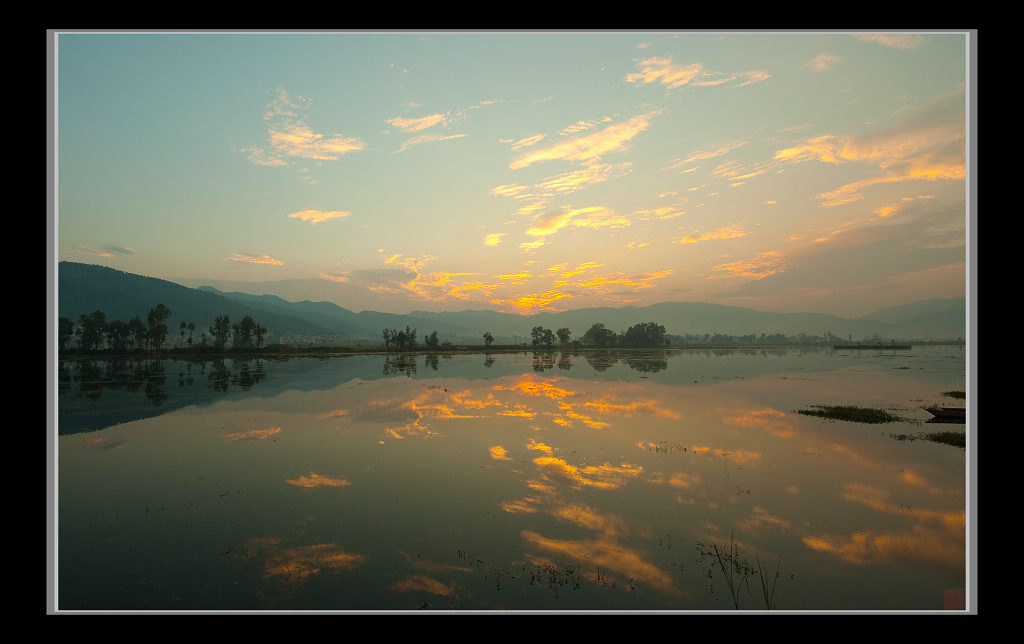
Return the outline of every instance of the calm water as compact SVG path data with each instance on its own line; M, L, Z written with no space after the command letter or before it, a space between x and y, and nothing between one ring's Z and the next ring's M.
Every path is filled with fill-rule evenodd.
M774 607L783 610L942 610L947 590L964 589L968 582L968 468L975 426L968 427L968 450L922 440L895 440L892 435L966 429L964 424L929 424L928 404L963 404L941 393L966 389L965 350L944 345L903 351L673 351L639 355L472 354L210 362L60 363L58 390L56 537L58 610L558 610L735 610L734 599L714 553L737 549L731 569L741 611L764 607L763 579L774 588ZM884 425L832 422L792 412L815 405L856 405L886 408L906 420Z

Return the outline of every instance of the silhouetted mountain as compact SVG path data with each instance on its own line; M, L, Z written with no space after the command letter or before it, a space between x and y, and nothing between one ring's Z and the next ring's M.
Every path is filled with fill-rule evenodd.
M900 326L906 328L908 333L920 335L934 332L933 329L944 329L953 337L962 337L966 332L966 318L967 312L966 297L945 298L947 299L936 298L888 308L876 312L862 317L861 319L872 320Z
M597 307L555 313L545 312L525 316L482 310L439 312L414 311L405 315L366 311L357 313L329 302L290 302L274 295L254 295L240 292L224 293L208 286L194 289L156 278L145 277L95 265L61 262L58 267L58 315L77 321L80 315L102 310L108 322L117 319L127 321L137 315L145 322L150 310L161 302L173 312L167 324L171 336L178 333L180 321L196 323L196 335L208 329L216 316L227 315L233 323L248 315L268 329L267 342L276 342L280 336L332 334L344 340L380 343L382 329L417 329L419 343L435 329L440 340L460 344L483 344L483 333L490 332L498 343L531 342L530 333L536 325L553 330L568 328L577 339L598 322L617 334L639 323L654 322L664 326L668 335L733 335L836 336L844 340L862 341L876 337L905 340L946 340L966 337L966 298L930 300L889 308L855 320L817 313L777 313L699 302L667 302L644 307Z
M190 288L161 279L142 276L101 266L61 261L58 265L57 300L57 315L77 322L79 316L99 310L105 314L107 322L115 320L129 321L137 315L145 324L151 309L162 302L171 312L171 316L166 322L170 336L178 335L181 322L196 324L195 338L210 327L217 316L227 315L232 323L236 323L248 315L268 329L268 342L282 334L326 334L334 331L303 317L290 313L265 311L236 300Z

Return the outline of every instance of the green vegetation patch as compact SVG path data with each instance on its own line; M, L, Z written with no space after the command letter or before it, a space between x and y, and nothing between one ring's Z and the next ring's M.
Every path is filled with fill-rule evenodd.
M812 416L820 417L832 420L840 420L853 422L877 424L882 423L899 422L903 419L882 409L865 408L857 406L836 406L814 405L808 409L796 410L795 413Z
M966 395L965 391L947 391L942 393L942 395L954 398L961 399L965 399Z
M916 435L904 434L889 434L892 439L903 441L926 440L933 442L949 445L962 448L966 448L966 432L942 431L941 432L921 433Z

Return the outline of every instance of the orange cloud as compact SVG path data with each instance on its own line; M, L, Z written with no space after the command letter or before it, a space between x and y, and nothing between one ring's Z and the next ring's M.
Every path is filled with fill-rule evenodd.
M669 270L663 270L661 271L650 271L640 275L624 276L620 273L615 275L611 275L597 276L589 281L579 283L578 286L582 287L591 288L601 291L606 287L616 285L640 288L651 288L650 281L671 275L675 271Z
M670 57L653 57L640 61L641 72L627 74L626 80L635 84L644 84L659 83L665 85L671 90L689 84L697 86L709 86L718 85L741 79L740 86L762 81L770 78L769 73L762 71L753 71L737 73L727 76L723 76L716 72L705 71L703 65L696 63L688 65L675 64Z
M599 132L560 143L522 155L510 164L510 168L515 169L523 168L537 162L556 160L578 161L586 164L596 162L602 155L622 151L629 141L645 130L650 124L650 115L638 115L622 123L610 126Z
M391 586L391 590L404 593L411 592L415 592L419 593L423 592L435 595L446 596L453 594L454 591L452 587L434 579L420 575L412 575L402 580L397 582Z
M281 432L281 427L259 430L254 430L243 432L228 433L224 435L227 439L232 441L251 440L264 440Z
M879 44L886 47L910 50L920 47L925 41L925 37L920 34L852 34L857 38L863 41Z
M704 74L703 66L698 63L687 65L680 65L673 62L671 58L653 57L640 61L641 72L627 74L626 81L636 84L662 83L672 89L685 85Z
M750 277L759 279L785 270L789 267L786 263L787 254L772 251L759 254L755 259L747 261L732 262L715 266L713 270L728 273L723 276L715 276L710 279L725 277Z
M279 266L285 265L284 263L278 260L272 258L266 255L257 255L246 253L236 253L226 259L226 261L255 264L263 264Z
M398 117L386 120L386 122L407 132L416 132L433 126L446 121L446 115L441 114L432 115L413 119Z
M517 298L501 299L492 299L491 303L496 305L505 304L509 304L520 309L530 309L547 306L560 299L572 297L570 294L550 290L541 294L521 296Z
M297 218L303 221L307 221L315 224L334 219L348 217L352 213L345 211L322 211L310 209L289 214L289 218Z
M681 244L694 243L713 240L718 240L742 237L747 235L746 231L741 227L736 225L730 225L705 233L694 236L688 235L675 241Z
M326 486L346 486L351 484L349 481L339 478L325 476L311 472L309 476L302 476L297 479L285 481L288 483L296 486L310 488Z

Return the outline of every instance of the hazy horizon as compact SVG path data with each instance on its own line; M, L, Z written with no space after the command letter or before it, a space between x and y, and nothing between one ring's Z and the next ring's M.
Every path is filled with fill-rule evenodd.
M968 296L968 188L969 32L961 31L908 33L556 32L90 33L55 33L56 260L92 263L190 286L334 303L352 311L387 312L489 310L519 314L676 301L705 302L765 311L826 313L850 319L916 300Z
M244 293L257 296L273 295L290 302L328 302L357 313L368 311L403 315L418 312L443 313L455 313L469 311L496 310L485 306L474 307L469 305L458 307L458 303L453 303L453 308L413 308L405 310L354 309L342 302L333 301L327 297L315 297L317 282L310 279L307 285L311 291L305 291L283 284L277 289L273 283L254 283L194 280L194 284L180 284L192 288L211 287L225 293ZM531 310L495 311L501 313L509 313L519 315L528 315L591 308L633 306L639 308L666 303L706 303L695 300L680 299L678 300L666 300L644 304L624 304L620 305L602 304L594 304L590 306L567 307L558 311L540 310ZM921 302L933 299L950 299L967 295L953 296L949 298L925 298L921 300L910 300L889 306L869 307L861 313L847 315L836 315L841 318L854 319L896 306ZM726 303L722 306L738 306L756 311L777 312L748 306ZM814 314L823 312L810 310L794 310L787 313L807 313ZM314 296L301 295L305 292L314 294ZM721 304L714 302L706 302L710 304ZM837 314L823 313L830 316Z

